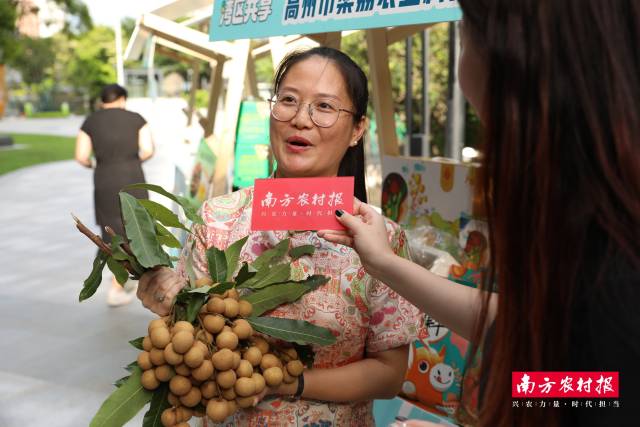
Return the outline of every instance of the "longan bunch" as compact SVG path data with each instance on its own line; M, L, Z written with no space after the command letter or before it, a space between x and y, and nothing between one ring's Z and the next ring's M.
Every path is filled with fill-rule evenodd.
M169 402L172 406L162 413L161 420L165 427L185 426L192 416L205 416L194 409L201 404L211 421L220 422L235 413L238 408L248 408L254 405L256 398L267 386L278 387L282 382L293 383L302 372L304 367L294 348L276 349L260 336L254 334L251 324L243 318L251 315L253 308L249 302L241 299L234 288L221 295L212 295L200 311L196 327L187 321L179 321L170 326L168 318L155 319L149 323L148 334L143 340L143 350L136 361L142 370L142 385L149 390L154 390L163 382L169 382Z

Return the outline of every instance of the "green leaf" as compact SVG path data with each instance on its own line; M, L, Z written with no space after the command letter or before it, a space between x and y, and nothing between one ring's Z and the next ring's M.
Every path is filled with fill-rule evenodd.
M250 270L254 270L249 264L245 262L242 266L235 278L235 281L238 287L256 275L256 272Z
M125 370L129 372L133 372L135 369L139 367L137 361L133 361L135 362L132 362L125 367L124 368Z
M225 254L224 252L213 246L206 250L206 256L208 263L209 273L211 278L216 282L222 282L226 280L227 272L227 264Z
M129 185L123 188L126 189L144 189L155 192L171 199L182 207L186 217L194 223L204 225L204 222L197 212L197 208L193 206L190 200L184 197L174 195L161 187L156 185L143 183Z
M294 349L295 348L299 358L307 368L312 369L315 357L315 353L310 345L301 345L293 342Z
M263 252L252 264L255 269L259 271L266 267L268 267L272 265L286 254L289 248L290 239L288 238L281 241L272 248Z
M186 320L191 323L196 319L199 312L201 308L207 300L207 295L195 293L194 294L190 294L191 298L189 300L187 304L186 313Z
M108 256L104 253L101 250L96 257L93 262L93 266L92 270L90 274L84 282L83 287L79 295L79 301L81 302L91 297L97 290L102 280L102 272L107 261Z
M112 236L111 245L111 249L113 258L119 261L127 260L138 275L139 276L143 274L145 270L137 261L134 257L130 255L123 249L122 245L125 241L123 237L119 235Z
M137 199L127 193L121 192L119 194L121 206L127 237L130 241L131 249L139 263L144 267L151 268L160 265L170 265L170 260L168 256L162 249L156 237L154 221L145 209L139 204Z
M251 303L253 307L253 316L259 316L266 312L275 308L282 304L297 301L303 295L314 288L311 286L296 282L292 283L277 284L263 289L249 295L244 299Z
M245 236L244 238L238 240L232 244L224 251L227 262L227 274L225 280L230 281L234 272L235 272L237 266L241 251L247 241L249 236Z
M156 231L156 236L160 244L173 248L182 248L181 243L177 240L173 234L160 223L155 223Z
M335 343L336 339L328 329L314 325L306 321L271 317L252 317L247 319L255 330L264 334L290 342L301 344L314 344L322 346L330 345Z
M144 199L138 199L139 203L145 208L152 217L162 224L167 227L179 228L187 231L191 231L181 223L177 215L173 213L170 209L159 203L150 200Z
M127 282L129 275L127 271L122 264L111 256L107 258L107 265L109 269L113 274L115 276L116 280L119 284L123 285Z
M167 383L162 383L157 389L153 391L153 395L149 409L145 415L143 421L143 427L163 427L161 420L161 415L164 410L170 407L170 405L168 401L169 387Z
M215 284L211 286L204 286L197 288L187 289L186 291L187 293L208 294L221 294L230 289L236 286L234 282L222 282L224 283Z
M318 275L312 275L306 278L306 279L299 282L300 283L313 287L314 289L320 286L325 284L330 280L330 276Z
M90 423L90 427L105 427L122 426L139 412L152 398L152 393L144 388L141 383L142 370L138 367L133 370L129 379L112 393L104 402Z
M130 340L129 343L130 344L135 348L142 351L144 350L143 345L143 343L144 337L140 337L133 340Z
M130 377L130 375L123 377L115 381L113 385L117 388L119 388L126 383L126 382Z
M291 264L279 264L272 268L265 268L259 271L255 276L238 286L238 288L260 289L277 283L281 283L289 280L291 271Z
M185 263L185 270L189 279L189 282L190 286L195 286L196 281L196 277L195 272L193 266L193 262L192 255L190 255L186 258Z
M296 247L292 248L289 252L289 256L294 260L306 255L311 255L313 254L315 250L315 246L311 245L303 245Z

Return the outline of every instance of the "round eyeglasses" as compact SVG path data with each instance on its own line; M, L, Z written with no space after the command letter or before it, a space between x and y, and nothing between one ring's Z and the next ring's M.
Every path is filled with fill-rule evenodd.
M268 100L270 104L271 112L272 117L279 121L286 122L292 120L297 114L302 105L308 105L308 113L313 123L319 127L327 128L333 126L339 119L341 112L345 112L353 115L355 113L347 109L341 108L337 106L330 101L320 100L309 103L300 103L293 95L277 95Z

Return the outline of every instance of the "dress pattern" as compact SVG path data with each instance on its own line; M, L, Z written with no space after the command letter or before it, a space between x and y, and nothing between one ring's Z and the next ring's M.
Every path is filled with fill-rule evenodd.
M314 369L339 367L365 358L367 353L374 353L409 344L423 333L424 318L418 309L382 283L369 276L361 264L357 253L349 247L334 244L318 237L315 232L261 231L252 232L250 228L253 188L249 187L205 202L200 212L206 225L194 228L196 236L187 243L177 271L186 278L184 260L190 257L196 277L208 276L208 270L205 252L211 245L223 250L232 243L248 235L250 236L240 254L240 262L251 262L264 251L273 247L281 240L290 238L292 247L311 244L316 248L313 256L305 256L291 263L292 280L301 280L312 274L323 274L331 277L330 281L293 303L283 305L264 315L305 320L331 330L337 339L334 345L324 347L314 346L315 357ZM336 403L307 400L290 401L278 398L267 398L254 409L240 410L223 425L262 426L373 426L372 401L352 403ZM405 234L397 224L387 221L387 228L392 246L397 254L408 257L408 247Z

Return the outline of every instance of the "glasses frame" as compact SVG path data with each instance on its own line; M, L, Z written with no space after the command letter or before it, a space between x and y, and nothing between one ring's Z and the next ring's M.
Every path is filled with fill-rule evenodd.
M286 120L281 119L275 116L273 112L275 105L278 101L277 96L279 95L274 95L274 96L266 100L269 104L270 110L270 115L276 120L282 122L288 122L298 115L300 109L303 105L307 105L307 111L312 122L317 126L321 128L329 128L335 125L338 121L340 117L341 112L343 111L355 116L356 113L348 109L342 108L337 108L338 112L336 119L332 124L328 125L322 125L316 122L313 116L313 112L312 103L298 103L298 105L295 113L290 119Z

